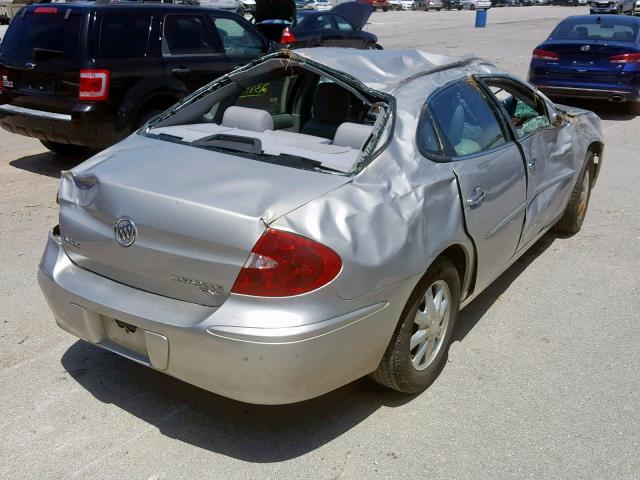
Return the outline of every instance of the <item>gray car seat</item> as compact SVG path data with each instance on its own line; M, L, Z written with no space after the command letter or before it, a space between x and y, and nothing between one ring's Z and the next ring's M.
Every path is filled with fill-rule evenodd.
M222 121L222 126L226 127L259 132L263 132L266 130L274 130L274 125L273 118L267 111L263 110L236 106L232 106L227 108L224 113Z
M347 122L340 124L337 130L333 141L333 145L348 147L358 150L362 149L368 139L371 135L373 128L372 126Z
M333 139L339 125L347 121L348 119L350 104L350 93L340 86L334 83L322 83L317 86L314 96L313 103L312 118L307 121L303 127L301 133Z

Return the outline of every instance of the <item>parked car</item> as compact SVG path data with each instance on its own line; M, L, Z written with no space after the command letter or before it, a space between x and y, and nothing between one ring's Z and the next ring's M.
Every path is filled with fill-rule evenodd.
M401 0L388 0L389 6L390 6L390 10L396 10L394 11L400 10L402 9Z
M533 51L529 72L529 80L542 91L554 97L576 97L607 100L615 102L636 102L640 100L640 46L638 39L640 19L633 17L608 15L596 16L570 16L559 23L547 39Z
M26 6L10 25L0 47L0 74L3 79L0 96L0 125L8 131L37 138L49 149L62 154L73 154L84 150L104 148L126 137L152 117L203 85L269 51L272 47L269 41L247 21L233 13L199 7L164 4L117 3L109 4L52 3Z
M433 10L440 11L443 6L443 0L414 0L413 9L416 10L425 10L423 11Z
M616 14L633 14L635 4L635 0L592 0L589 5L590 5L590 14L605 14L609 13Z
M462 0L462 8L471 10L482 9L487 9L491 8L491 0Z
M492 2L492 6L495 7L510 7L521 6L521 4L520 0L493 0Z
M442 7L446 10L461 10L462 8L462 0L442 0Z
M297 11L306 10L313 10L313 3L309 0L296 0L295 3L296 9Z
M414 0L400 0L401 10L413 10L414 2Z
M239 0L198 0L198 5L209 8L213 8L230 11L236 12L240 9L240 4Z
M358 2L367 4L371 6L372 7L374 11L379 10L386 12L390 10L391 6L387 0L357 0Z
M362 3L350 2L338 5L328 12L310 12L304 11L297 14L296 22L285 30L280 42L288 48L297 48L327 46L356 48L363 49L374 49L379 48L377 44L378 39L374 34L364 31L363 28L371 14L372 10L370 6Z
M255 11L256 5L255 0L240 0L238 3L237 12L239 15L243 15L248 14L253 15Z
M312 7L310 8L317 11L327 11L332 9L333 8L333 4L328 0L310 0L307 4Z
M529 85L477 58L448 57L416 51L367 51L327 48L276 52L220 79L162 114L126 140L62 174L59 195L59 225L50 232L37 277L58 326L83 340L211 391L246 402L270 404L289 403L315 397L370 373L381 384L408 394L421 391L433 381L444 363L460 306L468 304L548 230L574 233L580 230L602 162L603 139L598 117L589 111L556 106Z
M640 13L640 0L637 0L634 5L633 15Z

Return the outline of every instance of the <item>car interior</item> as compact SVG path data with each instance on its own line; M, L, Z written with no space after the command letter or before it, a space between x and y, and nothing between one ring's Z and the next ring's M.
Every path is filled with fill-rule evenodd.
M256 75L241 75L232 82L213 92L208 99L202 99L199 106L193 105L175 113L173 117L153 125L145 132L161 139L177 141L198 147L271 157L292 156L310 160L325 168L348 173L357 162L372 133L382 107L354 89L317 72L297 66L267 70Z

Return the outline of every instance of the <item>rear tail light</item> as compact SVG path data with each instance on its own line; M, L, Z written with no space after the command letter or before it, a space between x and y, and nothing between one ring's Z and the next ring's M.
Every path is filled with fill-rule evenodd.
M640 53L629 53L625 54L622 54L609 57L609 62L617 64L621 64L640 63Z
M544 60L549 60L553 61L558 60L560 59L560 55L554 52L549 51L547 50L535 48L532 55L533 59Z
M80 73L79 93L78 98L80 100L97 101L103 101L108 99L110 79L110 70L88 69L82 69Z
M59 10L55 7L37 7L34 9L34 13L39 14L57 14Z
M280 43L281 44L286 45L290 44L294 44L297 40L294 34L290 31L289 27L286 27L283 31L281 36Z
M319 243L305 237L285 231L268 228L253 248L251 254L241 271L232 289L232 293L255 296L272 297L283 297L303 294L317 289L327 284L337 276L342 267L341 259L333 250Z

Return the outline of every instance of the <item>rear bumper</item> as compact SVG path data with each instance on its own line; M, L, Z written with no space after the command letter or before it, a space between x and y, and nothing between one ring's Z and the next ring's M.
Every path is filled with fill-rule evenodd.
M587 99L612 101L621 102L636 102L640 101L640 97L637 91L631 91L623 89L601 88L587 88L577 87L559 86L540 84L536 84L537 88L548 96L553 97L582 98Z
M71 263L61 246L60 238L50 233L38 274L39 284L59 326L66 331L91 343L215 393L249 403L270 404L291 403L315 397L348 383L375 370L387 346L403 305L413 285L409 280L393 287L389 301L378 301L337 317L318 322L283 328L255 328L229 325L228 320L238 312L227 308L228 300L219 308L207 307L152 294L120 284L80 268ZM127 332L117 325L116 320L137 328L135 332Z
M10 132L52 142L85 146L93 148L102 148L112 145L124 137L127 132L116 132L110 114L99 110L90 105L79 105L79 109L68 114L63 114L32 108L23 107L4 102L0 94L0 126Z

